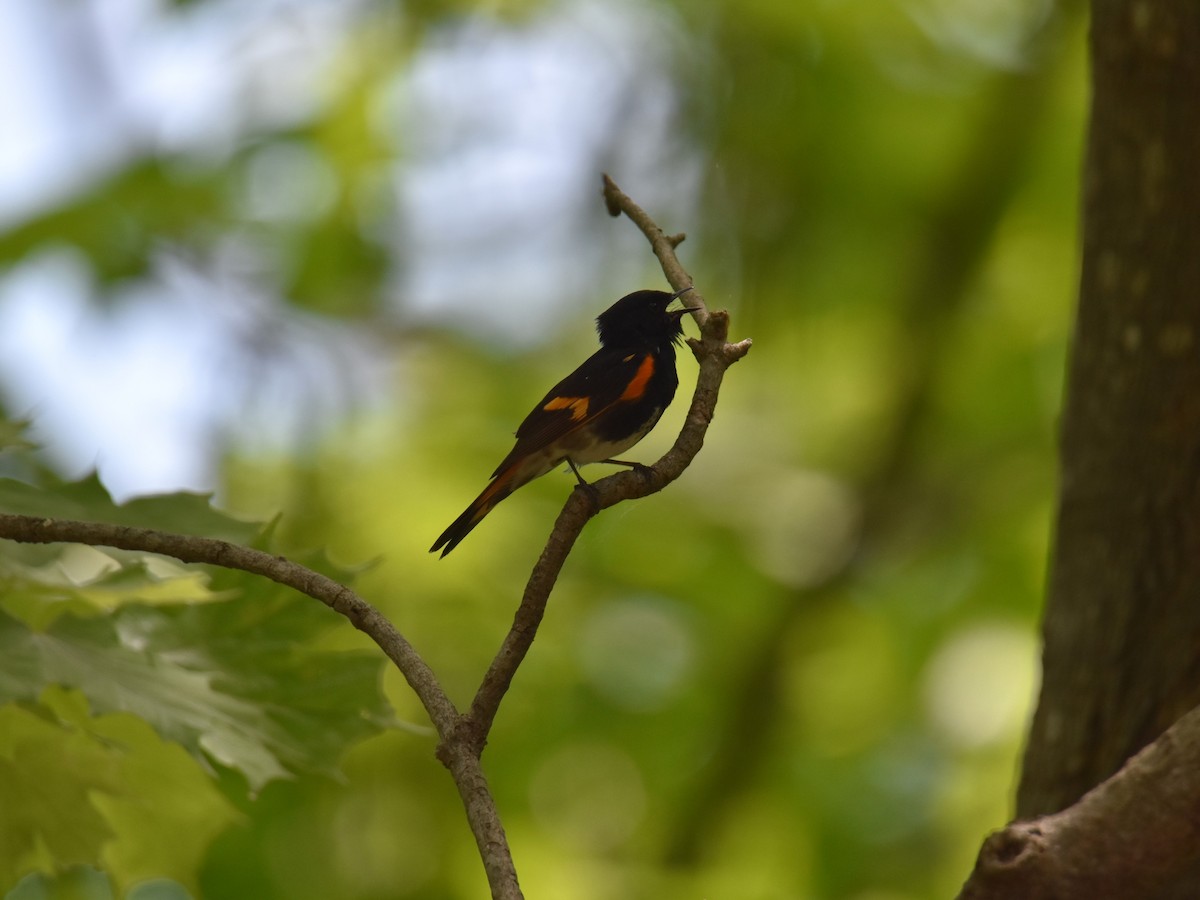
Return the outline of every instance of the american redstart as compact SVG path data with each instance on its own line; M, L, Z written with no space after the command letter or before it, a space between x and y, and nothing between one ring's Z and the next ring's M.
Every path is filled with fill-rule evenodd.
M586 484L578 470L579 465L603 461L632 467L640 464L613 459L640 441L652 429L673 398L677 388L675 346L683 337L681 317L691 309L667 310L668 305L691 287L673 294L646 289L626 295L598 316L596 322L601 348L548 392L517 428L515 446L493 473L491 483L435 541L430 552L441 550L444 558L496 505L520 487L566 462L582 484Z

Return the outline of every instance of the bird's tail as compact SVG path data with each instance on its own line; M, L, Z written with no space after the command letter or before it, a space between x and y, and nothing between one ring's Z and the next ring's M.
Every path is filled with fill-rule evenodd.
M456 547L482 520L496 505L512 493L520 484L514 483L514 477L519 467L515 465L499 473L488 486L466 509L459 517L452 522L430 548L430 552L437 552L440 548L442 558Z

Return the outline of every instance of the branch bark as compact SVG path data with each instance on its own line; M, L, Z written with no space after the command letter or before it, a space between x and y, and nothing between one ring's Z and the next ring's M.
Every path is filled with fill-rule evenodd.
M425 661L385 616L348 587L285 558L218 540L110 524L48 519L0 513L0 538L29 543L71 542L162 554L184 562L215 565L253 573L290 587L331 607L374 641L403 674L425 708L440 738L436 756L447 767L458 789L495 900L521 900L522 895L507 840L480 762L495 715L516 671L531 646L559 572L586 522L609 506L657 492L680 476L702 447L725 370L749 351L752 342L727 343L728 315L721 311L710 313L699 292L693 289L687 297L701 330L701 339L688 341L701 366L687 419L673 447L652 467L642 472L623 472L596 482L588 491L578 487L571 493L533 570L511 628L486 674L467 714L458 711ZM627 214L647 237L670 283L679 289L692 283L673 251L685 236L668 236L605 175L605 200L612 215Z
M1186 714L1157 740L1127 762L1120 771L1066 810L1029 821L1016 822L993 834L984 843L974 871L958 900L1061 900L1086 897L1090 900L1143 900L1156 896L1195 866L1200 855L1200 749L1200 708Z

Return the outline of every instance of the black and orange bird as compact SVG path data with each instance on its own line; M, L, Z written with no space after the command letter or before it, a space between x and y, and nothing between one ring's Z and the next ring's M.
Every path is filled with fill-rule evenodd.
M548 392L517 428L515 446L494 471L490 484L436 540L429 552L441 551L443 557L456 547L495 506L519 488L566 462L581 484L586 484L577 467L598 461L636 467L640 465L612 458L632 447L652 429L674 397L678 385L675 346L683 337L681 317L691 309L666 309L690 287L673 294L647 289L627 294L598 316L596 322L601 348Z

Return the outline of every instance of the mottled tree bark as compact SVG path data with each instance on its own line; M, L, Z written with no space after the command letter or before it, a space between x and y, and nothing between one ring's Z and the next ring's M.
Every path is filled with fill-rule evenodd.
M1043 684L1025 755L1014 824L988 838L960 900L1182 900L1200 895L1200 709L1200 674L1200 0L1093 0L1091 34L1093 99L1084 173L1082 278L1062 428L1060 500L1044 628Z
M1029 818L1065 809L1200 702L1200 3L1195 0L1093 0L1091 34L1093 99L1084 175L1082 279L1062 429L1062 482L1044 631L1044 681L1024 760L1017 802L1018 817ZM1200 881L1192 881L1181 896L1200 897Z

